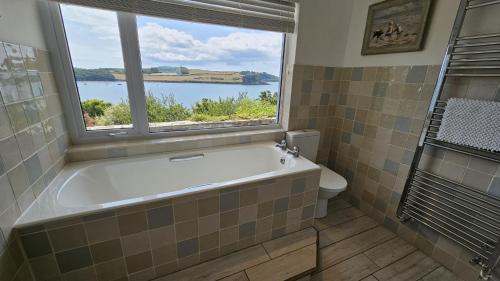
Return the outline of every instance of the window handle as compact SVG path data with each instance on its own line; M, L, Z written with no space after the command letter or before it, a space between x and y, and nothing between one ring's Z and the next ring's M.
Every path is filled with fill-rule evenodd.
M108 136L115 137L123 136L128 134L127 132L123 131L122 132L110 133L109 132Z

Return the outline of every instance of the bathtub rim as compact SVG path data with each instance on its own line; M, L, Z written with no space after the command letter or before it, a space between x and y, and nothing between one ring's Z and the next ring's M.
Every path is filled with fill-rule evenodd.
M77 217L81 217L113 211L124 208L129 208L141 205L153 204L164 200L173 199L185 196L192 196L199 193L228 188L235 186L249 184L259 181L263 181L279 177L290 176L315 171L321 171L320 166L301 156L297 159L302 163L301 168L294 168L254 175L247 177L195 187L188 187L173 191L158 194L150 195L115 201L104 204L95 204L80 208L73 208L65 207L59 204L56 208L62 208L63 213L50 216L46 213L49 208L45 207L46 212L42 215L34 209L36 204L39 204L41 200L48 196L47 193L57 193L52 196L57 196L66 181L80 169L100 164L119 162L127 159L160 158L169 155L169 157L197 152L206 151L236 150L240 148L271 146L275 149L280 150L275 147L276 142L268 141L245 144L228 145L169 152L154 153L143 155L139 155L120 157L101 160L93 160L67 163L54 178L40 195L21 214L12 227L15 229L19 229L51 222L65 220ZM38 215L27 215L36 211Z

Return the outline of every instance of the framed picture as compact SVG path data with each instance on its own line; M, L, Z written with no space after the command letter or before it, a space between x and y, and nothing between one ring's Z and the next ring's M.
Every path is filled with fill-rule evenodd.
M364 55L417 51L422 50L423 46L426 27L432 2L432 0L389 0L371 5L369 8L361 54Z

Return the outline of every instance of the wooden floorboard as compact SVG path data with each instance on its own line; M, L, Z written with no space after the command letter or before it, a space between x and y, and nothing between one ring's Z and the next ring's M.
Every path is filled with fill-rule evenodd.
M320 256L319 267L322 269L336 264L376 246L386 241L395 237L396 235L383 227L379 226L367 231L324 248L320 249Z
M230 276L226 277L222 279L219 279L219 281L249 281L247 277L245 272L243 271Z
M416 248L405 241L402 238L396 237L390 240L371 249L365 252L366 256L376 264L380 267L384 267L408 255L416 250Z
M367 216L363 216L352 220L320 231L319 238L320 242L319 244L321 248L353 236L375 227L379 224L375 221Z
M337 199L330 202L329 202L328 206L328 211L330 212L334 212L343 209L348 208L353 206L347 202L346 201L341 199Z
M362 279L361 281L380 281L377 279L372 275L371 275L367 277Z
M313 269L316 267L317 246L316 244L312 244L301 249L281 256L253 267L246 269L245 271L250 281L262 281L260 280L277 281L286 280L295 276Z
M272 259L282 255L296 250L304 247L311 244L315 244L317 239L317 232L312 228L307 228L307 229L276 239L263 243L264 248Z
M409 281L414 280L418 280L434 270L440 266L438 263L420 251L417 251L401 259L373 274L377 279L385 281L398 281L405 280Z
M257 245L247 249L230 254L214 260L197 265L167 276L157 279L160 281L181 281L188 280L192 281L199 280L218 280L242 271L250 267L264 262L270 260L269 256L261 245Z
M444 267L442 266L441 266L436 269L419 280L424 281L460 281L453 273Z
M351 281L357 281L368 276L380 268L363 254L360 254L326 269L312 276L312 280L317 281L321 280L328 281L326 280Z
M315 227L320 230L319 236L320 258L318 271L313 274L312 280L351 281L397 281L401 280L436 281L460 281L453 273L400 238L343 200L336 200L328 205L329 211L327 217L315 221Z
M365 215L363 212L358 209L353 207L343 209L336 211L330 211L327 217L315 220L314 226L315 224L316 229L321 230L346 222L351 221L351 220Z

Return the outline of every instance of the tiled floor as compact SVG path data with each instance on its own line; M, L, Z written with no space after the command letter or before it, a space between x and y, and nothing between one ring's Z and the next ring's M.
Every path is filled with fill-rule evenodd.
M455 275L435 261L367 216L362 212L341 199L338 199L330 203L328 216L322 219L316 220L315 225L320 232L319 240L320 250L319 268L311 280L348 281L362 280L367 281L383 281L390 280L399 281L403 280L442 281L455 281L460 280Z

